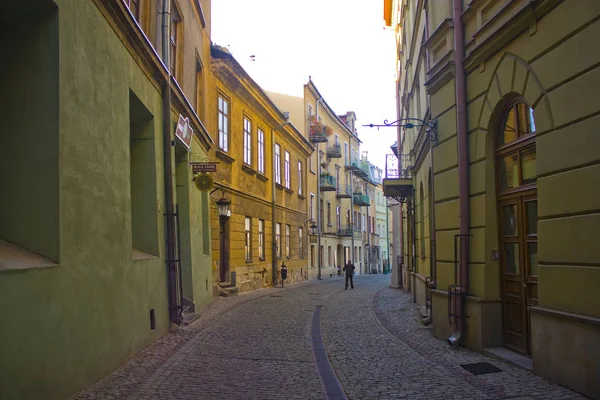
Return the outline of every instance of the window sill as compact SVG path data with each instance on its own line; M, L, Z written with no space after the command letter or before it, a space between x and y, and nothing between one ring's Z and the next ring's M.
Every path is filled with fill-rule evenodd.
M264 261L267 260L263 257L259 257L259 261Z
M302 201L303 200L307 198L303 195L301 194L298 194L298 199L299 197Z
M242 170L251 175L255 175L257 172L247 164L243 164L242 166Z
M257 175L258 179L264 182L268 181L269 178L268 178L263 174L259 172Z
M220 149L217 149L215 152L216 156L226 162L230 164L231 164L236 161L235 160L234 158L230 157L227 153Z
M252 261L252 259L246 259L245 262L247 263L251 263Z
M312 170L310 170L310 174L311 173L314 175L316 175L316 172Z
M149 260L159 258L156 256L137 249L133 248L132 250L133 256L133 261Z
M288 188L285 188L285 191L290 194L294 193L292 192L294 191Z
M53 267L58 266L58 263L24 248L4 240L0 239L0 271L20 270Z
M279 183L276 183L276 187L281 190L285 189L284 188L284 186Z

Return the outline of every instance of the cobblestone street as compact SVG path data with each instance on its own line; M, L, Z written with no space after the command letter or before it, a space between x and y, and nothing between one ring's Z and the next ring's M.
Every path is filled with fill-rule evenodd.
M322 281L303 282L283 288L268 288L232 297L215 299L192 325L177 329L147 348L110 375L78 395L74 399L359 399L581 399L586 398L549 382L531 373L462 348L452 349L444 341L433 338L428 329L420 323L416 308L410 301L410 296L399 290L389 288L389 275L355 277L355 290L344 290L342 278L327 278ZM500 368L501 372L474 376L459 364L486 361Z

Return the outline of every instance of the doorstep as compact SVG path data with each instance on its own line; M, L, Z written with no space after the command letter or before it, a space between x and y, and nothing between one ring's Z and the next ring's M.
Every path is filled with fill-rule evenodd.
M503 347L498 347L494 348L485 348L482 354L496 358L518 367L529 371L533 371L533 364L532 359L526 356Z

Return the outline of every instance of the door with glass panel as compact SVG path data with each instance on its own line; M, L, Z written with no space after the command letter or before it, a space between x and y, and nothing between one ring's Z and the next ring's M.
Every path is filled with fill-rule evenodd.
M502 289L503 341L504 346L525 354L530 354L530 315L527 307L537 305L537 208L535 126L532 110L525 104L517 103L510 108L506 115L497 145L496 156L499 220L499 239Z

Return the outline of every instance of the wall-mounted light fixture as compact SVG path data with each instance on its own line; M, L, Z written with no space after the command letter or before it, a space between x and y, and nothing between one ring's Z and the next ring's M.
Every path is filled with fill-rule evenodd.
M218 209L219 215L222 218L228 218L231 216L231 212L229 208L231 201L226 198L224 196L217 200L216 199L216 204Z

